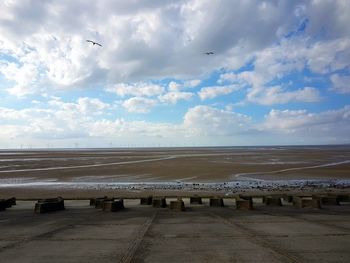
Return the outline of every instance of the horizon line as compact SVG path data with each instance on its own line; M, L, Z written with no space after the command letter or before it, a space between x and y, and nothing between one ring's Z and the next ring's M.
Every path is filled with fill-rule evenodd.
M336 144L282 144L258 145L214 145L208 146L210 145L196 146L118 146L112 147L114 146L98 147L39 147L17 148L0 148L0 151L19 151L42 150L50 150L48 151L57 150L94 150L117 149L173 149L178 148L182 149L191 148L241 148L241 147L245 148L256 147L260 148L267 147L320 147L343 146L350 146L350 143L340 143Z

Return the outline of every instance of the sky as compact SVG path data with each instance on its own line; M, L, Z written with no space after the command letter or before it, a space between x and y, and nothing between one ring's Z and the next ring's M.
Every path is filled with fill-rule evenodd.
M2 0L0 4L0 148L61 148L118 147L155 147L276 145L347 144L350 140L350 0L297 0L293 1L275 0L202 0L182 1L158 0L100 1L80 0ZM94 45L86 40L96 41L103 46Z

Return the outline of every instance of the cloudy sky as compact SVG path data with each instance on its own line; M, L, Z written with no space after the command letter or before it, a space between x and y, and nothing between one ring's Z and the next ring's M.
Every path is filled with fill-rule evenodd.
M0 4L0 148L57 147L105 147L251 145L304 144L327 144L350 143L350 0L297 0L293 1L273 0L268 1L254 0L195 0L191 1L169 0L90 1L86 0L2 0ZM89 39L101 43L101 47L85 41ZM209 56L204 52L215 52Z

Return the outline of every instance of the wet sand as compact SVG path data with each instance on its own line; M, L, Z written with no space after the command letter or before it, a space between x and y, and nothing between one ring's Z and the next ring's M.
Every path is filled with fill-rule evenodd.
M239 182L241 187L236 191L249 191L256 190L244 182L248 180L282 181L291 180L350 180L350 146L305 146L303 147L235 147L197 148L165 148L143 149L109 149L10 151L0 151L0 196L11 194L26 197L40 196L54 194L64 194L70 197L84 197L101 193L111 193L130 196L146 193L155 193L165 192L171 195L177 191L191 193L190 184L208 184L230 182ZM193 191L199 193L225 194L227 189L215 189L211 186ZM156 183L156 187L133 187L132 184ZM275 187L268 190L281 191L287 189ZM164 189L158 188L158 184L164 184ZM183 187L177 187L177 184L187 184ZM173 187L168 188L167 183Z

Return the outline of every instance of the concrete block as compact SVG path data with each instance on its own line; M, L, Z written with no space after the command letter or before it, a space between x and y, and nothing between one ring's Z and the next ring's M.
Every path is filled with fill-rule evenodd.
M35 205L34 210L35 213L44 213L56 211L63 210L65 209L64 204L64 200L61 196L57 198L43 199L39 199Z
M124 204L123 199L119 199L119 200L108 201L104 201L103 204L103 211L110 212L115 212L124 209Z
M0 199L0 211L2 211L6 210L6 200L4 199Z
M62 198L63 197L56 197L54 198L39 199L38 200L37 202L43 203L54 202L60 201Z
M6 199L6 201L10 207L14 205L16 205L16 198L15 197L11 197L13 198Z
M170 204L170 208L171 210L180 211L185 211L185 206L183 200L180 199L176 201L171 201Z
M302 204L302 197L297 196L293 196L292 200L293 204L293 206L300 208L302 207L301 202Z
M293 197L293 205L298 208L315 208L320 209L321 207L321 203L320 198L300 197Z
M249 196L239 195L239 199L246 200L248 200L252 201L253 200L252 196Z
M109 201L114 201L114 198L110 198L105 197L101 198L96 198L95 201L95 208L99 209L103 209L103 206L104 202Z
M195 197L190 197L190 204L202 204L202 198L197 196L193 196Z
M210 198L210 206L213 207L224 207L224 202L222 198Z
M157 197L153 198L152 202L152 206L158 208L165 208L167 206L166 201L166 199L164 198Z
M12 197L14 198L4 199L0 199L0 211L2 211L6 209L6 208L10 208L12 205L16 205L16 198Z
M97 199L107 199L107 196L103 196L105 197L91 198L90 199L90 206L95 206L96 200Z
M279 197L270 196L266 196L265 198L264 196L264 203L268 206L282 206L281 198Z
M292 203L293 201L293 196L291 196L287 195L289 196L284 196L283 199L285 202Z
M236 199L236 209L241 210L252 210L253 208L253 204L252 200Z
M340 199L336 196L328 196L326 197L322 197L320 198L322 206L323 205L340 205L339 200Z
M144 197L140 198L140 205L152 205L153 197L151 196L147 196L149 197Z
M343 194L345 195L337 195L339 202L350 202L350 195L349 195Z

